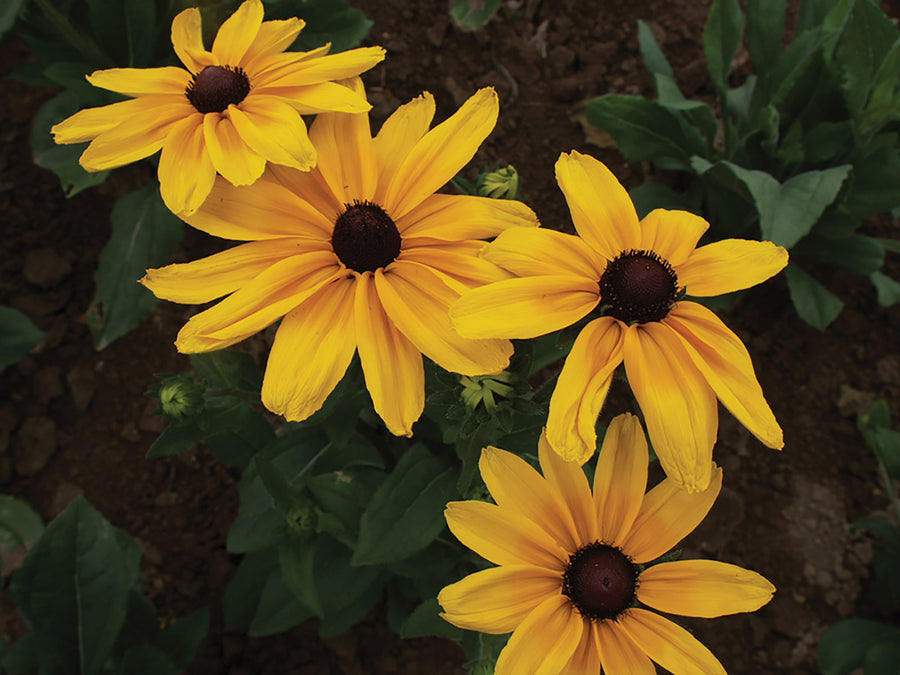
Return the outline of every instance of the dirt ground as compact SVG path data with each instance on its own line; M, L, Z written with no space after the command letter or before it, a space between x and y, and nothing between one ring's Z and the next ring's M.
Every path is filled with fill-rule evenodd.
M188 369L171 343L192 309L166 303L137 330L101 352L94 351L84 316L93 294L93 274L110 231L109 214L114 198L141 177L132 170L117 171L104 186L65 200L56 177L32 164L28 144L31 118L51 93L9 80L0 80L0 226L4 240L0 265L0 301L26 312L48 336L38 349L0 378L0 490L24 498L49 520L81 493L116 525L141 540L145 589L162 617L169 619L209 605L213 626L188 672L194 675L272 673L324 674L461 673L464 656L454 643L436 639L401 641L390 632L378 611L346 635L322 642L312 621L282 635L261 639L223 632L220 608L223 590L239 560L225 551L225 536L238 508L237 473L216 462L203 448L172 458L148 460L143 457L162 427L144 393L156 373ZM895 416L900 415L900 310L880 308L868 281L825 268L817 275L847 302L843 314L822 334L794 316L783 279L777 278L752 291L724 315L748 346L768 399L786 434L783 453L766 449L722 410L716 459L725 469L725 487L709 518L685 543L685 557L712 557L760 571L779 588L774 600L757 613L687 624L733 674L814 673L816 641L827 626L857 611L872 555L871 539L850 536L848 523L887 504L877 482L874 462L855 429L854 412L875 398L887 399ZM468 34L451 25L444 0L353 0L375 23L366 43L386 46L389 58L365 77L376 127L396 106L429 89L436 97L439 118L446 117L479 86L494 85L500 94L501 120L473 163L512 163L523 177L524 197L547 227L568 228L568 213L552 174L558 153L575 149L598 156L630 189L653 175L649 166L626 164L614 149L592 146L572 116L580 101L607 92L653 95L636 46L636 20L649 21L687 96L710 97L700 41L708 3L680 0L510 2L484 30ZM217 243L198 233L188 233L177 259L190 260L215 250ZM29 57L20 41L0 43L0 75L5 75ZM897 236L897 223L884 219L866 227L882 236ZM611 417L626 405L625 391L615 391L606 410ZM900 2L882 5L892 18L900 16ZM886 271L900 279L896 256ZM16 633L16 622L6 617L4 630Z

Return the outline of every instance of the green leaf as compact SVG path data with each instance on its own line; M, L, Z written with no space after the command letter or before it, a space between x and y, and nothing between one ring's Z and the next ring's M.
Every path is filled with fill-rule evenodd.
M862 666L867 650L882 642L896 641L900 636L900 631L890 626L874 621L857 618L852 618L839 622L828 629L821 637L816 653L818 665L825 675L847 675L856 668Z
M880 461L884 466L888 473L893 478L900 478L900 432L885 428L873 429L872 436L874 443L874 449Z
M306 21L306 25L291 50L307 51L331 42L331 53L339 52L359 46L370 30L373 24L361 10L351 7L348 0L306 0L300 5L294 0L283 1L266 6L266 19L298 17Z
M718 121L712 109L703 102L684 99L673 78L658 74L654 76L658 93L658 102L677 115L686 117L687 123L701 132L707 145L705 154L712 156L714 143L719 126Z
M784 32L785 6L785 0L747 0L747 37L748 49L755 68L761 78L766 79L775 66L781 51L781 44Z
M863 662L863 671L865 675L896 675L898 666L900 662L900 633L898 636L891 640L886 640L872 646L866 653Z
M39 664L39 656L35 638L33 633L28 633L21 638L4 653L2 661L4 672L9 675L33 675L38 672Z
M119 671L120 675L178 675L179 669L163 652L156 647L149 645L134 647L126 651Z
M438 615L442 610L436 598L431 598L421 603L410 615L402 625L400 633L401 638L405 639L434 636L457 640L461 639L463 631L443 619Z
M40 537L44 529L41 518L27 503L8 495L0 495L0 548L14 548L20 546L31 548Z
M132 329L155 308L158 299L138 282L148 268L160 266L167 263L180 243L183 235L183 224L164 206L156 184L151 184L118 200L112 210L111 219L113 228L112 235L101 255L100 263L95 276L97 291L89 311L88 322L97 349L101 350Z
M780 56L771 76L770 86L767 91L758 87L757 97L767 95L761 105L770 104L778 110L783 119L794 119L809 103L812 98L824 66L822 48L828 37L822 30L815 30L798 35Z
M41 672L81 673L88 675L100 672L125 620L130 591L140 582L140 547L129 537L116 529L80 496L49 525L27 556L10 584L10 593L33 633L42 666Z
M646 23L639 19L638 24L638 37L639 47L646 67L651 75L662 75L668 77L674 82L675 79L673 71L669 63L661 49L652 31Z
M249 635L257 637L275 634L285 631L299 624L313 616L313 612L296 597L287 584L282 574L280 567L276 566L269 575L262 590L258 605L248 630Z
M316 503L322 510L338 519L345 531L355 534L359 532L359 525L362 514L378 487L384 482L385 473L367 468L349 468L317 475L307 480L306 484Z
M797 35L821 25L829 12L835 5L835 0L802 0L797 20L796 31Z
M24 0L7 0L0 9L0 39L12 27L24 3Z
M23 357L43 339L44 335L26 315L10 307L0 306L0 371L17 362Z
M819 330L823 330L836 318L843 308L844 303L803 270L794 264L790 263L785 270L785 276L789 289L790 296L798 315L803 320Z
M737 0L714 0L704 27L703 40L704 51L706 58L708 71L714 85L719 92L724 95L727 89L727 80L730 67L740 42L744 26L744 18Z
M246 630L253 618L265 585L269 576L278 566L278 557L275 548L269 548L264 550L252 552L243 558L237 570L228 583L223 598L224 625L226 630Z
M420 443L406 450L395 468L372 498L361 519L359 538L352 565L373 565L403 559L425 548L445 527L443 512L447 502L456 495L456 471L446 468Z
M206 381L211 388L234 389L257 394L261 389L263 376L259 366L251 354L236 350L226 349L218 351L190 355L191 364Z
M838 122L821 122L803 134L804 157L809 164L816 165L828 163L834 163L845 157L850 149L855 145L856 141L854 125L851 121L846 120Z
M180 668L187 666L194 658L197 648L209 632L210 620L210 611L206 608L202 608L188 616L177 620L161 632L157 640L158 646L175 665Z
M884 517L871 515L861 518L854 523L852 527L852 532L866 531L871 532L881 539L885 547L892 550L896 553L900 553L900 528L890 520Z
M859 275L868 275L875 272L881 268L885 259L885 251L878 239L862 235L852 235L839 239L831 239L815 236L815 230L813 235L809 236L794 247L792 254L812 257L821 262L837 265Z
M890 307L899 302L900 302L900 283L880 272L873 272L869 277L876 289L878 304L884 307Z
M886 616L894 616L900 609L900 555L894 550L876 549L872 565L872 578L869 583L870 595L874 610Z
M900 206L900 149L893 147L882 147L854 163L852 181L845 203L851 215L861 218L888 212Z
M295 596L317 616L323 618L324 612L319 597L314 569L316 549L316 539L306 538L291 534L283 539L278 547L280 569L287 586L292 590Z
M500 0L451 0L450 9L450 14L455 23L464 29L477 30L486 25L502 4Z
M154 29L163 23L157 19L156 3L145 0L124 0L123 6L126 41L128 46L128 62L131 67L149 67L154 65L154 55L158 30Z
M88 143L57 145L50 132L50 128L81 109L84 103L75 92L64 91L43 105L34 118L31 134L31 145L34 162L44 168L54 172L59 178L66 197L72 197L87 188L104 182L110 171L91 173L84 170L79 163L79 159Z
M871 92L863 113L863 117L860 123L860 134L865 137L879 130L883 125L900 116L900 39L898 39L883 60L875 74Z
M376 566L361 568L351 566L352 551L329 536L320 536L318 542L315 567L315 575L326 619L320 625L320 635L326 636L345 631L354 623L364 617L379 599L384 582L384 572Z

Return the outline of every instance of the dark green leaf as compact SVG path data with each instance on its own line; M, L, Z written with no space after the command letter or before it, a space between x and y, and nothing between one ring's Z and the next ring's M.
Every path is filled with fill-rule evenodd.
M380 596L384 575L380 568L374 566L361 568L351 566L351 550L330 537L320 536L318 543L315 567L315 575L326 619L320 626L320 634L325 635L341 632L366 615Z
M900 663L900 633L892 639L883 641L871 647L866 653L863 662L863 671L865 675L896 675L898 667Z
M233 389L255 393L259 393L261 389L263 376L258 364L251 354L235 350L226 349L212 352L190 355L191 364L206 381L211 388Z
M285 515L276 507L272 497L255 471L248 470L244 473L239 487L240 499L240 509L227 535L227 549L233 553L246 553L263 549L276 545L286 527ZM256 467L251 463L251 469Z
M253 552L244 557L234 575L229 582L224 593L223 602L224 625L226 630L246 630L253 618L265 585L270 574L278 568L278 556L275 548L270 548Z
M183 224L164 206L156 184L152 184L117 200L111 215L113 229L111 238L103 251L95 277L97 289L88 317L88 322L97 350L102 349L132 329L156 307L157 301L153 294L138 282L147 269L167 263L183 238Z
M701 132L705 140L707 154L712 155L714 143L719 126L718 121L712 109L703 102L690 100L684 98L673 79L664 75L655 75L659 103L677 115L682 115L687 118L687 123Z
M784 119L792 119L809 104L820 77L820 73L824 68L822 53L822 47L828 37L822 30L815 30L798 35L781 55L772 73L770 86L771 96L767 96L763 104L769 103L776 108ZM760 88L756 96L762 96L765 92Z
M888 625L873 621L857 618L842 620L829 628L821 637L816 653L818 665L825 675L847 675L856 668L861 667L867 651L876 644L900 638L900 631Z
M796 35L821 25L829 11L835 6L834 0L802 0L796 26Z
M87 675L100 672L125 620L130 591L140 582L140 548L133 540L117 530L80 496L49 525L14 576L10 586L10 593L34 635L43 672L80 673Z
M815 236L815 229L813 235L806 238L793 248L792 254L813 257L819 261L840 266L856 274L863 275L869 275L882 267L885 257L885 251L877 239L863 235L852 235L839 239L829 239Z
M501 6L500 0L451 0L450 9L450 14L453 19L460 27L472 30L482 29Z
M346 531L354 533L359 532L359 525L362 514L377 488L383 483L385 474L381 471L373 470L369 468L349 468L342 470L325 473L309 478L305 484L321 509L338 519Z
M781 46L784 30L785 8L785 0L747 0L747 40L749 52L755 68L760 77L765 79L773 69L781 51Z
M285 631L299 624L313 616L313 612L296 597L285 581L280 568L276 566L269 575L262 590L259 602L249 628L248 633L252 636L263 636L275 634Z
M143 645L127 650L119 670L120 675L178 675L180 669L159 648L149 645Z
M638 40L641 53L646 67L651 75L662 75L668 77L674 82L674 74L651 29L645 22L638 20Z
M869 277L876 289L877 297L879 305L886 307L890 307L899 302L900 302L900 283L880 272L873 272Z
M361 10L351 7L348 0L306 0L300 6L293 0L274 4L285 8L279 12L270 12L271 4L266 7L266 19L279 18L288 18L296 15L308 23L292 47L293 50L310 50L330 42L332 46L331 52L339 52L359 46L368 33L373 24Z
M33 633L28 633L11 646L3 655L2 664L6 675L33 675L38 672L39 664L39 657L37 644Z
M207 410L214 413L207 418L208 430L206 439L208 447L220 461L240 469L245 468L252 457L275 438L274 431L265 417L251 408L247 402L226 398L221 408L214 401L207 404ZM215 425L214 419L223 419L222 425Z
M873 515L864 517L856 521L853 525L853 532L866 531L871 532L881 539L885 547L894 552L900 554L900 528L887 518Z
M873 575L868 588L875 611L888 616L895 616L900 609L900 557L896 550L882 549L876 549L872 565Z
M10 307L0 306L0 371L17 362L42 340L44 335L26 315Z
M843 308L844 303L803 270L794 264L789 264L785 271L785 277L788 284L791 299L799 317L819 330L823 330L836 318Z
M463 631L443 619L438 615L442 610L436 598L430 598L422 603L414 610L403 624L400 635L403 639L434 636L457 640L461 639Z
M884 147L855 162L853 168L852 183L845 202L850 214L859 218L885 213L900 206L900 151L895 147Z
M0 9L0 39L10 29L15 21L18 14L24 3L24 0L7 0Z
M174 664L180 668L187 666L194 658L197 648L209 632L210 618L210 611L206 608L202 608L188 616L177 620L166 629L162 631L157 641L158 646Z
M153 65L157 34L156 27L162 22L158 22L156 11L156 3L146 0L124 0L123 4L125 33L127 37L129 65L133 67L149 67Z
M279 545L279 562L282 575L287 585L302 604L311 609L315 615L321 618L324 614L319 597L314 569L317 541L313 538L306 538L291 534L282 539Z
M724 94L727 88L728 74L742 36L744 24L744 18L738 0L714 0L709 12L704 28L703 39L704 52L706 57L708 71L714 85L719 92Z
M900 116L900 59L900 39L898 39L880 65L875 75L871 92L860 123L860 134L865 137L879 130L883 125Z
M339 608L329 611L319 625L319 635L325 639L345 633L355 624L362 620L370 613L381 598L383 583L380 579L368 586L350 602Z
M0 539L0 548L5 547L13 548L19 546L31 548L41 535L44 529L41 518L27 503L8 495L0 495L0 533L9 535Z
M840 161L856 143L854 124L848 120L837 122L821 122L803 135L804 155L808 163L814 165Z
M885 467L891 477L896 479L900 477L900 432L885 428L873 429L872 435L879 460Z

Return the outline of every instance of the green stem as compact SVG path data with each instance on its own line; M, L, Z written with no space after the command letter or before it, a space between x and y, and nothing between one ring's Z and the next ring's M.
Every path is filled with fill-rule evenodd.
M878 461L879 473L884 487L890 500L894 510L894 514L897 522L900 523L900 501L895 490L893 480L889 474L886 466L879 456Z

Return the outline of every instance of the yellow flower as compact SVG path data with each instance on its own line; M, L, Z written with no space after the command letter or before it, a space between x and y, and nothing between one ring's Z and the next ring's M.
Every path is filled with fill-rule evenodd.
M505 339L472 340L457 335L450 322L448 308L466 290L510 275L479 256L484 241L509 227L538 225L534 213L522 203L480 197L433 194L469 161L496 123L498 108L496 92L488 88L478 91L449 119L429 131L436 106L428 93L399 108L372 138L367 114L320 113L309 132L319 157L318 167L307 173L275 165L252 187L237 188L220 178L203 206L185 222L212 235L249 242L205 259L149 271L142 282L161 298L184 303L204 303L228 294L221 302L191 318L178 335L176 345L181 352L201 352L223 348L256 333L284 316L269 357L262 392L263 404L290 420L304 420L318 409L342 377L357 349L375 409L395 435L409 435L424 406L423 354L447 370L471 376L499 372L506 367L513 348ZM358 77L349 86L363 94Z
M709 618L757 609L770 601L775 587L757 573L718 561L684 560L644 566L667 552L703 520L720 492L722 471L716 466L708 488L689 494L668 477L645 495L649 450L638 418L625 414L613 419L600 452L592 490L579 464L563 461L541 437L539 455L543 477L522 459L498 448L485 448L480 461L481 474L496 504L477 501L450 502L445 513L450 529L464 545L499 566L479 571L443 589L438 597L444 619L459 627L491 634L514 633L498 659L496 675L539 675L619 673L653 675L652 660L676 675L711 675L725 672L716 657L686 630L645 607L669 614Z
M158 171L162 197L172 212L191 214L200 206L211 190L217 172L235 185L251 185L262 175L267 162L306 171L316 165L316 155L301 115L327 111L360 112L371 109L365 98L334 82L369 70L385 57L381 47L355 49L335 55L326 55L330 45L308 52L286 52L306 23L296 18L263 22L263 6L260 0L246 0L220 28L210 52L204 48L201 33L201 14L197 7L180 12L173 21L171 35L174 49L184 66L143 69L119 68L97 71L86 78L95 86L133 97L126 101L81 111L51 128L56 142L63 144L92 141L79 160L88 172L120 167L162 151Z
M763 443L772 448L783 448L782 432L765 400L745 346L714 314L702 305L680 299L684 296L709 297L744 289L766 280L787 265L788 251L769 242L729 239L696 248L709 223L684 211L655 210L640 222L627 192L604 165L592 157L575 152L562 154L556 165L557 180L567 200L579 237L548 230L509 231L488 246L483 256L519 276L467 293L450 312L459 333L474 338L532 338L573 324L601 305L606 314L588 323L580 333L564 365L550 403L546 435L552 447L567 460L584 463L596 448L595 424L616 368L624 361L628 380L644 415L650 439L666 473L689 490L704 490L709 483L718 421L716 397Z

